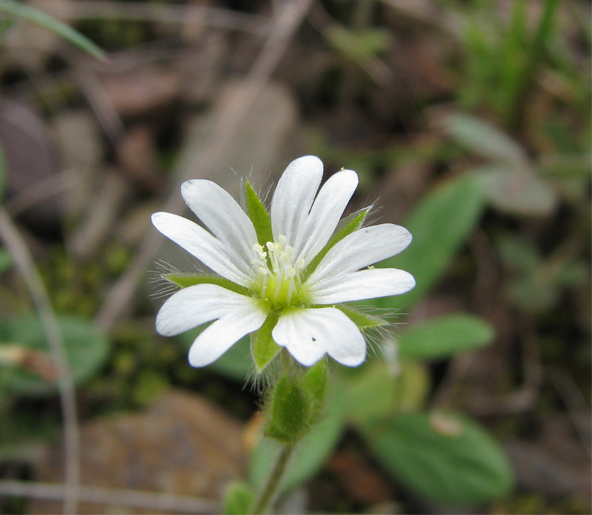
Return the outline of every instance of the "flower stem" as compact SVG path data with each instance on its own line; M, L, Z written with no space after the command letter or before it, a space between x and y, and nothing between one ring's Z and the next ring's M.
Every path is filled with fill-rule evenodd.
M271 503L274 499L278 492L278 489L290 458L294 449L294 444L285 444L278 455L274 466L267 480L267 482L259 494L253 505L250 513L254 515L265 513Z

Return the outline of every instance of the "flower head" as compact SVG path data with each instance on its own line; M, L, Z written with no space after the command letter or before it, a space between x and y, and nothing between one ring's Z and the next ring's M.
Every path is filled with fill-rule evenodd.
M181 192L185 202L206 228L177 215L161 212L152 215L152 222L159 231L190 253L210 269L214 275L166 276L183 288L165 301L156 318L156 331L165 336L176 335L205 323L215 321L196 338L189 352L190 365L198 367L212 363L245 335L251 334L251 348L258 370L266 366L283 346L301 365L310 366L327 354L344 365L356 366L362 363L366 354L366 343L360 328L379 324L378 319L364 315L343 304L352 301L401 294L411 290L415 284L414 276L404 271L391 268L366 268L400 252L411 243L411 234L401 226L390 224L362 227L368 209L339 221L358 184L357 174L349 169L336 172L319 190L323 173L323 163L315 156L304 156L290 163L277 184L269 212L246 181L244 209L222 188L209 180L191 180L182 184Z

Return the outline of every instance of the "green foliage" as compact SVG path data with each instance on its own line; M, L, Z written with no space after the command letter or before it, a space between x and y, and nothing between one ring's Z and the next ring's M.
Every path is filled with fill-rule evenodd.
M564 290L568 288L572 288L589 280L589 269L582 260L573 256L571 252L558 252L556 256L552 256L545 259L531 242L508 236L499 239L497 243L498 251L502 261L514 274L509 280L508 293L515 304L525 311L533 313L541 313L554 308L558 303Z
M386 50L390 44L391 40L391 36L388 31L379 29L369 29L358 31L353 31L339 25L333 25L323 32L329 44L345 58L361 65L365 64L372 58Z
M492 108L507 128L515 129L522 125L527 96L545 60L554 34L553 29L554 15L561 0L544 0L543 11L534 30L530 30L527 12L527 3L522 1L511 2L509 22L502 20L497 5L490 2L474 2L460 15L465 63L464 80L459 91L460 101L471 109L484 106Z
M10 16L27 20L53 32L91 55L100 59L105 59L105 54L98 46L77 31L65 24L57 20L44 12L15 0L0 0L0 11Z
M440 278L450 264L453 258L477 225L484 207L485 201L482 180L478 176L466 175L452 179L429 193L424 197L403 225L413 234L413 243L399 255L381 262L378 266L400 268L413 274L417 283L416 287L408 293L399 296L374 300L374 305L383 308L398 309L404 306L410 306L424 296Z
M494 337L494 329L482 319L471 315L460 313L455 313L428 320L422 324L409 327L398 336L399 348L399 356L403 359L409 358L420 359L430 359L447 357L460 352L480 348L490 343Z
M347 396L346 413L347 419L356 426L362 426L372 420L382 419L386 420L400 411L418 410L422 408L429 392L430 384L429 374L426 368L422 363L410 361L402 361L397 363L394 370L383 360L372 360L357 371L346 375L340 379Z
M109 348L106 338L98 331L94 325L81 318L59 317L58 320L64 341L68 360L76 384L81 384L90 378L104 364ZM0 321L0 345L7 344L17 344L32 350L42 352L48 352L46 339L42 323L37 316L25 316L23 317ZM38 396L53 395L56 391L56 385L43 380L38 376L17 368L5 368L0 371L0 384L8 391L22 395L31 395Z
M512 166L523 166L527 160L526 152L512 138L488 123L472 115L460 113L452 113L442 120L445 131L457 142L478 155L490 160Z
M512 472L501 448L477 424L462 416L448 413L409 413L399 415L385 425L381 422L367 425L363 430L376 457L391 474L411 489L428 499L451 506L476 506L499 498L509 492L512 482Z
M549 214L555 209L557 202L555 193L549 185L540 179L527 167L514 169L503 167L491 166L479 168L473 172L482 175L489 202L494 207L503 212L525 216L540 216Z
M15 20L11 19L2 19L4 20L0 20L0 38L1 38L11 29L15 22Z
M540 178L527 158L526 153L518 143L492 125L471 115L457 113L444 117L443 124L445 131L457 142L476 154L492 161L493 164L475 169L472 173L482 176L484 190L491 205L503 212L520 215L545 215L551 213L557 203L556 194L549 184Z
M12 257L9 252L2 249L0 249L0 274L12 267L13 263L13 261Z
M249 512L249 510L254 500L254 493L248 485L242 482L234 481L226 489L224 499L224 515L242 515Z

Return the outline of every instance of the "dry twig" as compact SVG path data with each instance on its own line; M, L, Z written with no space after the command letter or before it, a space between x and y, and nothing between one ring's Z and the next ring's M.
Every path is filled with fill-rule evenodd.
M79 486L78 493L81 502L105 505L147 509L151 511L194 513L220 513L220 504L214 501L178 495L96 487ZM65 485L24 481L15 481L5 480L0 482L0 495L7 495L50 500L62 500L65 496Z

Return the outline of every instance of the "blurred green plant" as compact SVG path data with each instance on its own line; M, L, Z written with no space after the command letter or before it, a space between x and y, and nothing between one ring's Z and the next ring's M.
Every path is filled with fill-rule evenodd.
M19 429L22 418L13 414L14 401L20 398L59 395L64 441L64 478L70 492L65 493L64 512L76 512L77 497L76 486L79 481L78 459L80 454L75 386L86 381L101 368L108 353L108 341L94 324L81 317L56 316L49 296L40 274L27 247L7 212L0 206L0 216L2 220L2 237L5 241L6 250L0 248L0 274L8 272L12 266L20 273L31 297L31 302L15 302L0 319L0 417L2 421L0 459L9 459L14 450L29 447L31 438L43 438L54 431L39 432L37 427L25 433ZM11 29L16 19L23 19L37 24L57 34L95 57L105 59L105 54L97 46L73 29L42 12L23 3L10 0L0 0L0 35ZM0 148L0 199L3 198L6 183L7 169L3 154ZM41 425L57 426L58 420L41 420Z
M44 12L40 10L16 0L0 0L0 14L3 13L7 17L2 20L1 35L12 27L13 23L16 19L22 19L38 25L53 32L76 46L82 50L99 59L105 59L106 56L103 50L90 40L77 31Z
M494 243L501 261L512 275L508 285L509 296L516 306L529 313L540 313L552 309L559 301L564 290L589 281L589 272L581 253L585 245L581 235L589 232L589 209L579 208L586 200L592 163L589 149L576 148L563 154L555 152L540 156L530 157L525 149L516 141L492 125L472 115L453 113L441 118L442 127L452 140L472 154L490 162L475 167L470 172L473 177L481 177L488 205L503 214L520 218L551 216L558 208L561 202L574 206L577 216L565 233L563 242L547 256L543 256L534 243L507 232L499 234Z
M21 349L24 360L16 366L6 366L0 373L0 389L7 393L23 396L40 396L55 395L57 391L55 382L58 377L58 373L47 350L44 328L38 316L34 314L0 320L0 352L8 347ZM76 384L82 384L95 374L105 362L109 348L106 338L89 322L81 318L69 317L59 317L58 322L61 330L74 380Z
M480 176L484 182L484 190L490 205L503 212L516 215L548 215L555 209L558 199L552 187L540 177L536 165L530 162L526 151L515 141L492 125L474 116L461 113L452 113L442 119L443 130L457 143L474 154L490 162L471 171L472 175Z
M549 46L554 42L555 15L561 0L545 0L542 4L542 11L534 28L530 27L531 17L529 11L529 3L521 0L509 3L509 14L507 22L503 17L497 4L486 0L473 0L459 10L465 67L462 84L459 92L461 104L470 109L484 106L493 109L502 121L504 126L514 131L521 127L524 121L527 97L550 50Z

